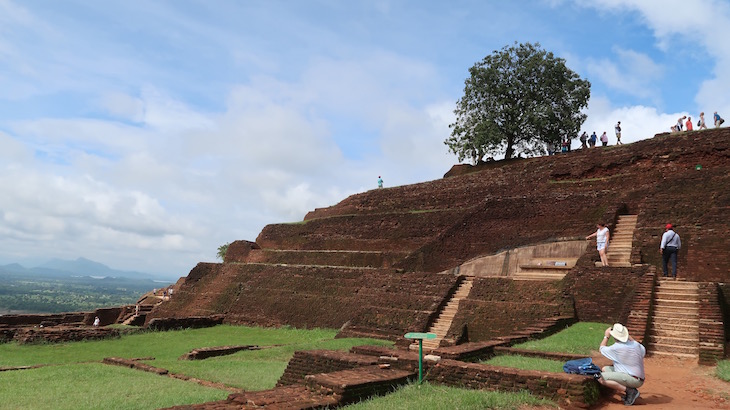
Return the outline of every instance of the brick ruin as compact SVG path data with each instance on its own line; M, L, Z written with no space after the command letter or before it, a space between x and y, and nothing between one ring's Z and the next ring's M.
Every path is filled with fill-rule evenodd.
M638 340L651 341L654 290L662 269L658 245L666 223L672 223L682 238L678 269L680 278L699 283L699 361L705 364L726 356L730 332L727 325L730 303L730 259L725 258L730 241L730 128L689 133L663 134L631 144L571 152L555 156L455 166L443 179L393 188L377 189L348 197L336 205L309 212L302 222L266 225L255 241L240 240L230 244L224 263L200 263L176 285L175 297L156 306L145 317L146 324L161 328L176 327L190 320L252 325L339 328L339 337L373 337L396 341L397 346L405 348L404 333L428 331L469 274L471 289L461 301L436 351L444 361L430 368L428 378L434 382L479 388L528 389L543 396L587 406L594 401L595 386L581 377L566 375L546 375L541 372L493 372L488 366L468 363L526 338L541 337L573 321L626 322ZM560 280L514 280L514 262L504 255L520 255L520 249L581 241L603 220L614 231L620 215L637 215L628 265L599 269L595 242L586 244L569 265L553 265L566 273ZM292 397L326 389L329 378L317 374L363 370L363 379L380 377L373 366L386 364L376 357L348 356L335 360L332 353L298 352L289 365L298 372L297 382L288 383L292 370L282 376L279 389L290 389ZM258 401L281 406L276 393L248 393L228 399L232 406ZM474 261L485 256L501 262L486 275ZM305 399L334 406L331 388L327 396ZM398 353L411 361L402 371L412 371L412 357L406 348ZM406 380L413 375L397 373L393 380ZM350 372L336 377L355 377Z
M730 191L730 128L675 135L663 134L637 143L552 156L455 167L445 178L417 184L369 191L348 197L336 205L311 211L302 222L266 225L255 242L237 241L231 244L223 264L200 263L179 286L174 299L155 308L148 318L224 315L224 322L256 325L342 328L350 335L370 335L395 340L408 331L424 331L460 280L455 268L475 258L525 246L582 238L594 231L596 221L606 221L612 228L620 214L638 214L631 260L635 267L599 269L592 265L599 257L590 245L562 281L543 286L497 278L477 278L474 289L463 303L449 333L455 338L466 324L469 341L478 341L519 330L544 317L574 315L577 320L627 321L636 287L649 266L660 266L658 244L665 223L673 222L685 243L679 254L679 275L689 280L712 283L717 287L717 307L728 312L728 289L724 284L730 273L730 259L720 257L728 247ZM601 307L595 305L596 298L607 302Z

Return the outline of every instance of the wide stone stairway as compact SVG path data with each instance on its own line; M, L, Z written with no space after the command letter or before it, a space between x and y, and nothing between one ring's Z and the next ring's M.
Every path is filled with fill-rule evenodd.
M608 262L610 267L631 267L630 257L632 251L634 231L636 227L638 215L620 215L615 230L611 233L607 253ZM596 266L601 266L601 262L596 262Z
M663 355L675 357L698 358L699 352L699 294L697 282L679 281L663 279L658 282L654 299L654 314L652 320L650 338L650 353L656 355Z
M437 338L423 340L423 350L433 350L439 347L441 341L445 336L450 328L459 307L460 302L468 296L473 284L473 278L468 276L461 283L449 301L439 313L437 318L430 327L427 332L436 334ZM418 350L418 343L416 340L410 347L411 350Z

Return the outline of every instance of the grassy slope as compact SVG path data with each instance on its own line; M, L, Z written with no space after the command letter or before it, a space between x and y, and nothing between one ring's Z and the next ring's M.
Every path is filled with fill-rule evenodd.
M0 409L34 408L63 409L94 408L103 409L151 409L181 404L196 403L224 399L230 392L217 389L205 388L196 384L120 367L98 364L101 359L112 356L128 358L143 357L156 357L149 364L183 374L248 390L273 388L295 350L320 349L335 349L346 350L355 345L391 343L367 339L334 339L335 330L274 329L228 326L218 326L213 328L137 334L111 340L78 342L59 344L19 345L12 343L0 345L0 367L45 364L50 366L29 370L0 372ZM177 361L178 357L195 348L215 346L248 344L262 346L282 345L258 351L245 351L232 355L200 361Z
M592 322L579 322L560 332L543 339L530 341L513 346L516 348L541 351L580 354L590 356L593 352L597 351L605 331L605 329L610 325Z

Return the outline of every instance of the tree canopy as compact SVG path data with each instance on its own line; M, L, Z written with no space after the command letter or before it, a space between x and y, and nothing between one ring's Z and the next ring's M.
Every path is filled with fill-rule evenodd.
M457 103L455 123L449 125L453 132L445 143L460 161L470 157L475 164L483 160L484 155L504 152L506 159L512 158L517 152L529 155L544 154L546 144L560 144L564 138L575 138L587 116L580 111L586 107L590 94L590 83L565 66L565 61L542 49L539 44L519 44L515 43L489 55L469 69L470 75L465 81L464 95Z

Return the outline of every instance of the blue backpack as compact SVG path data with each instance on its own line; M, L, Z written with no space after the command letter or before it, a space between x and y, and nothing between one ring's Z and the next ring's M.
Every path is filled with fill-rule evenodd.
M575 374L586 375L594 376L601 373L601 369L593 363L591 358L583 358L571 360L565 363L563 367L564 372L571 374Z

